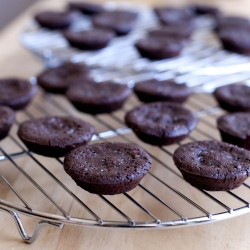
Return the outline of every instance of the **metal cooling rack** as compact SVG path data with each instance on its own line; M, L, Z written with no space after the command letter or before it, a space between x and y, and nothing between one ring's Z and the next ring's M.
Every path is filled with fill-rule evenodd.
M143 35L146 29L151 28L156 25L155 17L145 7L141 12L140 21L137 28L131 34L123 38L118 38L107 48L99 52L83 52L70 48L64 41L59 33L37 28L36 24L32 24L21 33L21 41L28 49L43 59L47 66L55 65L62 60L70 60L74 62L90 64L93 68L92 76L95 81L100 82L111 79L123 84L131 86L138 81L154 78L161 80L172 79L179 83L184 82L196 92L186 103L186 107L196 112L200 119L198 126L185 140L178 144L161 147L151 146L140 141L125 125L123 121L124 116L127 111L140 104L135 96L130 97L123 109L110 114L92 116L77 112L62 95L45 95L41 90L29 107L18 113L16 122L7 138L0 143L0 187L3 191L0 197L0 210L5 211L12 216L24 241L31 243L36 240L42 227L46 224L60 228L65 224L83 226L134 228L167 228L187 226L213 222L230 218L250 212L250 181L246 180L242 186L232 191L224 192L209 192L194 188L184 181L180 173L173 163L172 154L179 145L192 141L201 140L221 140L215 124L217 116L223 113L210 94L216 86L242 81L250 80L249 58L223 51L212 33L205 28L211 26L212 20L205 18L198 20L203 29L199 29L194 36L192 41L178 58L153 62L139 58L132 45L134 41ZM150 155L153 161L153 165L150 171L136 188L128 193L112 196L104 196L91 194L76 186L74 182L62 169L63 159L46 158L29 152L16 135L18 125L25 120L48 115L70 115L87 120L95 126L97 132L91 143L99 141L116 141L136 143L145 149ZM39 220L31 237L27 234L19 215L25 215ZM82 28L81 23L88 25L88 21L81 17L72 28ZM121 58L118 63L114 59ZM115 6L110 4L110 9ZM121 53L120 47L124 48Z

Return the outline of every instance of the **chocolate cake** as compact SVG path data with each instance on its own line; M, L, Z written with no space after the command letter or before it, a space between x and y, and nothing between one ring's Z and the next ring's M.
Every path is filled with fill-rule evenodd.
M15 120L15 112L13 110L6 106L0 106L0 140L4 139L8 134L10 129L13 124Z

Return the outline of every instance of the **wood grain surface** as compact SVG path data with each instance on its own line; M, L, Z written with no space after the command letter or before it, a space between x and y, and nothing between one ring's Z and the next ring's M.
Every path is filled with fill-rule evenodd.
M20 238L12 218L5 213L0 212L0 249L58 249L62 250L71 249L89 249L93 250L98 249L133 249L137 250L154 249L202 249L206 250L223 249L250 249L250 214L228 220L215 223L186 228L163 230L165 229L155 230L108 229L80 227L67 225L60 229L49 227L43 229L39 238L34 244L30 245L23 242ZM47 8L52 8L59 9L64 7L66 1L57 0L51 1L52 0L43 1L41 0L32 6L24 13L22 13L9 25L0 33L0 77L11 77L15 76L27 78L40 72L43 67L42 63L29 52L24 49L20 44L18 40L18 36L21 30L36 11ZM208 2L219 7L226 13L250 16L250 1L244 0L214 0ZM29 190L24 180L11 168L10 164L5 165L1 164L1 174L6 175L17 188L28 195ZM165 4L172 5L184 5L193 2L205 3L209 1L185 1L181 0L161 1L147 0L148 4L157 5ZM25 170L30 171L31 177L36 174L32 164L29 159L18 159L20 165L24 166ZM31 234L37 220L21 216L28 233ZM29 197L29 202L37 202L37 207L42 206L52 212L54 208L45 206L42 198L34 197ZM1 198L6 199L11 196L11 192L1 183ZM15 150L15 145L11 145L11 141L4 141L0 143L7 151ZM45 179L41 178L36 180L42 185L50 189L50 183ZM34 102L37 106L44 105L43 97L39 95ZM99 132L107 130L101 123L94 124ZM27 110L38 116L43 115L33 110L32 106ZM26 119L21 114L18 114L18 120ZM77 214L77 208L72 208L70 203L68 209L72 209ZM58 190L48 190L53 194L58 192ZM14 126L12 133L16 132L17 126ZM67 105L67 102L61 104L70 109ZM52 109L51 112L56 114L58 111ZM99 202L92 201L97 207ZM84 117L94 123L91 117L88 118ZM145 1L131 1L132 2L138 2L145 3ZM59 203L62 202L58 196L57 199ZM114 128L118 125L113 121ZM103 120L108 119L104 115ZM67 178L63 174L61 178ZM190 194L195 197L195 193ZM1 7L0 11L4 11ZM72 109L72 113L76 112Z

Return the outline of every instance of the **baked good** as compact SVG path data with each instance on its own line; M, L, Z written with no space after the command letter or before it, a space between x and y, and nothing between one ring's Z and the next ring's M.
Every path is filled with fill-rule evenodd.
M213 94L220 106L222 108L230 112L245 111L250 111L250 87L240 84L230 84L232 85L228 85L220 87L219 87L215 90Z
M15 112L13 110L6 106L0 106L0 140L4 139L8 134L10 129L13 124L15 120Z
M79 32L68 30L64 32L64 36L68 41L71 46L84 50L96 50L101 49L107 46L110 41L115 37L115 35L112 30L102 29L95 28L95 29L81 31Z
M185 180L195 187L210 191L226 191L234 189L238 187L247 179L250 172L250 153L249 151L227 143L214 141L198 141L183 145L174 152L173 159L175 164L182 174Z
M113 195L127 192L136 187L149 170L151 166L152 162L148 154L143 149L138 146L133 144L113 142L106 142L102 143L99 143L77 148L66 155L64 162L64 170L70 175L77 185L89 192L92 193L104 195Z
M236 145L243 148L250 150L250 113L244 112L239 112L237 113L225 114L217 119L217 127L219 130L221 134L222 140L225 142Z
M226 28L222 28L224 29L220 29L218 33L218 36L224 48L225 49L234 52L242 54L250 55L250 30Z
M148 36L151 37L158 37L171 38L188 39L192 34L194 30L194 26L188 24L184 26L182 25L177 24L173 24L171 25L163 26L157 29L151 30L148 32Z
M171 58L178 56L183 48L184 48L184 40L177 39L171 38L172 39L161 37L147 37L139 40L135 45L135 46L142 57L144 57L148 58L152 60L160 60L164 59Z
M96 15L92 18L93 25L99 28L110 29L114 31L118 36L125 35L131 31L134 27L136 23L137 15L137 13L126 11L118 10L114 10L116 11L109 11Z
M96 83L92 82L89 82L85 84L77 84L69 87L68 92L67 90L66 95L70 102L79 110L88 113L94 114L103 113L108 113L120 109L123 105L123 104L130 95L131 91L126 85L122 85L111 82Z
M216 30L218 31L222 29L232 29L236 30L241 29L250 31L250 23L249 19L243 17L233 16L218 16L216 20L217 24L216 25Z
M192 92L191 88L188 87L184 84L178 84L174 82L169 80L165 81L157 81L156 79L153 79L145 81L141 82L138 82L134 87L134 91L135 93L142 102L151 102L162 101L177 102L181 103L185 101L191 94Z
M154 10L161 23L165 25L170 25L175 24L184 25L184 26L189 23L193 23L193 26L195 21L194 19L194 15L193 11L189 8L188 7L184 8L164 7L158 7L154 9Z
M67 12L49 11L44 11L35 15L35 19L39 24L40 26L51 29L63 29L68 28L73 21L74 21L76 14L73 12Z
M169 145L180 141L187 137L190 132L196 127L197 123L197 118L194 113L185 108L179 104L175 103L165 102L154 102L156 103L145 104L141 106L137 107L126 114L125 119L127 126L131 128L138 137L143 141L150 144L157 145Z
M0 99L0 105L3 105L8 106L13 109L16 110L22 109L27 106L29 102L30 102L37 92L37 86L32 84L28 81L20 79L10 78L12 79L1 79L0 82L0 94L1 92Z
M89 2L71 2L68 4L68 8L71 10L76 10L82 12L83 14L90 15L98 14L104 11L104 8L100 5Z
M221 13L218 8L208 5L196 4L190 6L188 7L192 9L190 10L193 10L196 15L211 15L215 17L217 17L221 15Z
M50 157L63 157L71 150L82 145L84 145L90 141L94 133L94 127L90 124L80 119L68 116L68 117L56 117L45 117L23 122L20 126L17 133L19 137L30 151L42 155Z
M69 86L77 82L83 82L87 80L89 78L90 68L84 65L76 64L68 62L66 62L61 65L57 67L45 69L37 78L38 83L45 91L53 93L64 93Z

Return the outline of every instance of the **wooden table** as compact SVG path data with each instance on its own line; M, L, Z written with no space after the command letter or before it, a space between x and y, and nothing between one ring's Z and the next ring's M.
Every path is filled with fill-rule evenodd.
M144 249L211 249L250 249L250 228L249 224L250 218L250 214L221 222L199 226L185 228L166 230L152 230L104 229L66 226L61 230L49 227L43 229L37 242L32 245L25 244L19 237L17 230L11 217L4 213L0 213L0 228L1 232L0 237L0 249L94 249ZM47 7L60 8L64 5L64 1L48 1L40 1L19 16L0 33L0 77L8 77L17 76L26 78L40 72L43 67L42 63L31 54L21 47L18 41L18 36L20 32L35 11ZM213 3L222 8L225 12L246 15L250 15L250 1L245 0L214 0ZM29 233L32 232L34 225L33 219L25 219L24 221ZM149 3L162 4L166 1L158 1L148 0ZM178 0L178 4L185 4L191 1ZM171 0L168 4L174 3L177 1Z

